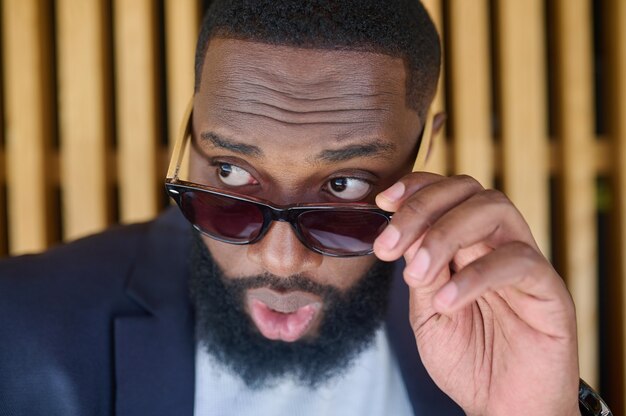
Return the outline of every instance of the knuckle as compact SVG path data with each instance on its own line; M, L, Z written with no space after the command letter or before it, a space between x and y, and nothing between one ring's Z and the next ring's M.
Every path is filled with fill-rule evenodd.
M506 195L500 191L491 189L481 191L472 198L472 203L482 208L481 211L484 215L491 215L494 219L498 218L502 219L506 218L510 219L519 214L517 210Z
M475 189L480 190L484 189L482 185L474 178L473 177L466 174L465 174L454 175L453 180L457 181L471 189Z
M405 212L405 214L409 214L412 216L416 216L420 218L426 218L429 210L428 205L424 200L418 197L415 197L408 200L403 207Z
M511 203L508 197L502 192L498 190L492 189L487 189L480 193L481 197L493 204L499 205L503 204L510 205Z
M446 237L449 233L440 227L434 227L429 229L423 241L422 246L428 247L431 252L438 252L442 251L444 247L443 247Z
M532 247L528 244L524 242L520 241L515 241L510 244L511 249L515 252L517 256L533 261L537 261L540 257L538 252Z
M537 257L537 253L534 248L527 244L527 243L520 241L516 241L512 243L513 245L520 254L521 255L526 258L532 259L536 259Z
M418 184L423 183L429 183L440 180L442 176L438 174L429 172L418 171L416 172L412 172L402 177L401 181L408 185Z
M534 248L528 244L520 241L516 241L508 244L508 248L513 256L522 262L526 271L533 274L539 272L548 266L547 260Z

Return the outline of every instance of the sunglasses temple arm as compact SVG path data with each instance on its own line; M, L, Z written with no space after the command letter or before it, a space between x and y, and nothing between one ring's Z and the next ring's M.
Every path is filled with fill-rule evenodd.
M180 126L179 134L174 144L171 161L167 173L167 178L173 180L178 178L179 173L183 158L188 136L190 134L191 118L193 107L193 97L187 106L181 127Z
M424 128L421 136L419 148L414 164L412 171L414 172L422 169L425 167L431 145L433 120L434 116L432 107L427 110Z

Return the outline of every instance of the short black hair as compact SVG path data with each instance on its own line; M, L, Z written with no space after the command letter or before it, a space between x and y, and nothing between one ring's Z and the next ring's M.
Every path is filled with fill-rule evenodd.
M315 49L330 49L374 52L404 59L407 75L407 105L421 114L434 94L439 74L441 54L438 34L427 12L419 0L214 0L205 13L197 43L195 61L195 91L199 89L204 61L209 42L212 37L218 37L248 40L270 44Z

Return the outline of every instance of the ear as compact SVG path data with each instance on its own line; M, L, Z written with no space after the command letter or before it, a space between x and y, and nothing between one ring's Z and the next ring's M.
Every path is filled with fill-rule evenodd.
M435 146L436 141L437 137L441 131L447 119L447 114L444 112L439 112L434 115L431 134L431 139L429 144L429 148L427 151L426 160L427 162Z

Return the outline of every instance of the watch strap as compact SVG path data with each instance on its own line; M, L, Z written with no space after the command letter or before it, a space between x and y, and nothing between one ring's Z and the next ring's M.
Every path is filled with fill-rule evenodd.
M611 411L601 397L584 381L580 378L579 389L579 408L583 416L613 416Z

